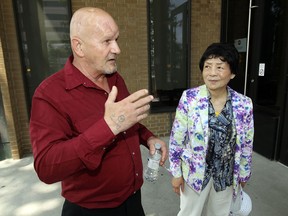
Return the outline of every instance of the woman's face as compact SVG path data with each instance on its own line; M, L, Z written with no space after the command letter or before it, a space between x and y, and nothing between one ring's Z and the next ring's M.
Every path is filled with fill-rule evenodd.
M220 91L226 89L227 85L231 79L233 79L236 75L231 72L229 64L227 62L223 62L220 57L215 58L207 59L204 63L204 65L202 73L203 79L207 87L210 91Z

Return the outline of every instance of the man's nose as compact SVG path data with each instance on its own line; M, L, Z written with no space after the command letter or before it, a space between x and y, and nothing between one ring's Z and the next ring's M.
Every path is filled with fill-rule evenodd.
M119 47L117 42L115 41L113 44L112 48L112 52L116 54L120 54L121 51Z

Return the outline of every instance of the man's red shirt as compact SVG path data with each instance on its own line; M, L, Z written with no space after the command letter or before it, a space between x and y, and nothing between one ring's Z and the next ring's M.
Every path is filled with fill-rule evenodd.
M118 206L143 185L143 171L140 148L140 143L147 146L147 139L153 135L149 130L139 123L128 130L115 136L104 120L104 105L108 97L108 93L98 87L72 65L72 55L67 61L64 68L43 81L36 90L33 97L30 124L30 133L33 149L35 170L42 181L49 184L62 181L62 195L71 202L87 208L112 208ZM115 85L118 89L117 102L130 95L123 79L118 73L106 75L110 89Z

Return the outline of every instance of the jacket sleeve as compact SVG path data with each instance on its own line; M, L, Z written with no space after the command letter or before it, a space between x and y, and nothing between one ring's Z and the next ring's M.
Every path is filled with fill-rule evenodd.
M186 91L184 91L179 101L176 111L176 113L171 132L170 136L169 145L169 156L170 168L171 172L174 177L180 177L182 176L181 163L181 157L185 143L187 131L188 109L187 102Z
M247 98L247 100L245 108L246 111L246 115L244 119L244 138L242 143L241 144L242 153L241 155L240 166L239 181L242 182L247 182L249 179L251 175L252 157L253 149L254 129L254 121L253 110L253 106L252 102L250 98Z

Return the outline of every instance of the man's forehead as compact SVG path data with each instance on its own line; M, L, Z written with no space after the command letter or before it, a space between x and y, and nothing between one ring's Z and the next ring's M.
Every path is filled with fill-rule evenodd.
M119 35L119 30L117 25L113 20L109 19L101 19L103 20L99 20L99 22L95 23L95 25L91 28L94 28L94 32L97 34L101 34L105 36L106 37L118 37Z

